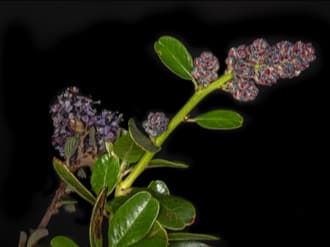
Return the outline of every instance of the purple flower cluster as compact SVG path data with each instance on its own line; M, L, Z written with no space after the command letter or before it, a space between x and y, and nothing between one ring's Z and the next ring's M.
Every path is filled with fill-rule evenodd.
M257 39L249 46L241 45L239 47L230 49L226 60L227 68L226 72L232 71L234 74L234 78L226 84L225 90L231 93L236 100L243 101L249 101L254 100L258 93L258 89L256 84L269 86L275 84L279 78L292 78L297 76L304 70L309 67L310 62L316 59L314 47L309 43L306 44L300 41L299 41L294 44L288 41L282 41L271 47L265 39Z
M58 96L56 101L50 108L51 117L53 121L54 131L52 138L52 144L62 157L64 157L64 145L67 138L84 133L93 126L96 128L96 139L98 143L98 147L103 151L104 141L112 141L115 139L117 130L119 127L119 123L121 120L121 115L117 116L115 114L108 111L104 111L98 116L94 105L101 102L95 102L90 98L79 94L79 89L75 87L71 87L66 89L63 93Z
M219 67L219 63L217 58L210 52L202 52L200 56L194 59L194 67L191 73L191 74L197 81L200 86L204 87L208 86L211 82L215 81L218 77L217 70L218 72Z
M143 126L145 130L150 136L154 137L158 136L168 129L167 128L169 120L165 115L163 112L155 112L157 113L150 112L146 121L143 122Z
M100 115L97 116L97 119L95 123L96 131L96 139L98 143L99 150L102 152L106 151L105 144L105 142L114 142L117 136L117 132L120 127L119 125L122 120L122 114L115 113L107 110L103 110Z

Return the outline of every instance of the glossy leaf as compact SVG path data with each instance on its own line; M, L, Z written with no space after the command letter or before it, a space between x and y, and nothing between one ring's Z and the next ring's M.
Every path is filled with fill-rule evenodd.
M186 164L181 162L171 161L166 160L162 159L154 159L150 161L148 166L146 167L149 168L158 168L162 167L177 168L189 168L189 165Z
M96 199L90 191L81 183L69 169L64 163L59 160L55 158L53 160L53 165L56 172L63 182L69 186L70 188L84 199L92 204L94 204L94 203Z
M174 196L162 195L156 194L154 195L160 203L160 210L159 215L157 219L161 224L163 226L168 229L173 230L181 230L190 225L193 224L196 216L196 211L193 205L188 201L182 198Z
M202 234L185 232L173 232L168 234L168 237L170 241L179 241L204 240L219 240L219 238L215 236L206 234Z
M27 245L25 246L29 247L32 247L36 245L40 240L41 239L47 236L48 234L48 230L44 228L42 229L37 229L34 231L33 232L29 237L27 241Z
M210 246L204 243L192 241L177 241L173 242L170 242L170 243L169 247L210 247Z
M79 247L74 241L67 237L63 236L57 236L53 238L50 243L52 247Z
M97 159L97 160L92 171L91 178L90 182L93 190L97 195L105 185L106 187L107 185L108 189L107 195L111 194L118 182L120 177L120 165L118 160L114 157L109 154L105 154L101 156Z
M124 196L119 196L114 198L108 203L108 207L111 213L114 214L127 200L137 193L142 191L146 191L149 192L147 188L135 187L126 195Z
M64 150L65 158L69 160L75 153L79 145L80 141L79 137L75 136L73 137L68 137L64 145Z
M129 246L131 247L165 247L167 246L167 242L163 239L157 238L152 238L148 239L144 239L132 245Z
M137 146L128 133L126 133L119 137L115 143L113 147L114 152L120 159L125 161L130 164L131 163L133 163L137 162L144 152L139 146Z
M109 224L108 234L109 246L114 247L126 247L136 243L144 238L148 234L152 227L158 215L159 211L159 204L157 200L153 198L150 193L142 191L143 192L139 192L126 201L116 212L113 216Z
M113 214L126 202L129 198L130 197L126 195L124 196L119 196L114 198L108 203L108 207L111 213L112 214Z
M165 240L165 242L168 242L168 236L167 232L158 221L155 221L155 222L152 228L146 237L147 238L159 238Z
M136 125L135 121L132 119L131 118L128 122L129 134L133 141L141 148L146 151L148 151L154 153L160 151L160 147L156 146L151 140L151 139L142 133Z
M178 76L186 80L192 80L191 72L193 68L193 60L190 54L184 45L177 39L173 37L169 36L162 36L154 43L154 48L157 54L164 65L171 71Z
M233 111L227 110L215 110L200 115L198 116L194 119L191 120L194 121L200 126L207 129L223 130L234 129L241 127L243 123L243 117L238 113Z
M102 227L103 219L103 214L106 201L107 189L107 187L104 187L99 194L97 198L94 206L92 212L89 228L89 234L90 246L93 247L102 247L103 245Z
M162 227L158 221L155 221L155 222L152 228L146 237L140 241L135 244L131 245L133 247L166 247L168 242L168 239L166 230Z
M164 181L158 180L154 180L156 181L153 181L149 184L148 189L149 189L160 194L169 195L170 193L170 192L167 186Z

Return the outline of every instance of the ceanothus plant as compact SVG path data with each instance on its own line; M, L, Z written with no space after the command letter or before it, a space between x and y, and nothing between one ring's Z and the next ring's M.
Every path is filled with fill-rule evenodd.
M75 193L92 205L89 230L90 247L102 247L106 240L109 247L205 247L204 242L218 240L215 236L186 232L185 228L195 222L196 213L193 204L187 200L171 194L169 189L163 181L157 180L152 181L145 187L133 187L134 182L145 169L167 167L186 169L187 164L181 162L165 160L157 157L163 143L179 124L196 124L206 129L223 130L240 128L244 122L242 116L234 111L218 109L195 116L189 115L196 105L208 95L218 89L230 93L236 101L253 101L259 93L258 85L271 86L281 78L292 78L297 76L315 60L314 47L309 43L283 41L271 46L265 39L257 39L249 45L242 45L230 49L226 60L227 68L222 76L218 76L219 62L215 55L206 50L193 60L190 54L180 41L170 36L162 36L154 43L154 48L162 63L175 74L183 79L192 81L195 92L171 120L162 112L150 112L143 123L138 123L129 118L127 130L120 126L123 119L122 114L107 110L97 111L95 105L101 103L81 94L78 88L72 87L66 89L51 106L50 112L54 127L52 143L60 156L53 159L53 166L61 181L55 194L38 227L30 232L29 237L25 232L21 232L19 246L37 246L39 241L48 234L47 226L51 218L62 207L73 213L77 202L69 195ZM53 247L75 247L79 245L66 236L55 236L49 244ZM88 175L85 169L91 169L90 190L80 181ZM108 224L107 235L103 236L103 224Z

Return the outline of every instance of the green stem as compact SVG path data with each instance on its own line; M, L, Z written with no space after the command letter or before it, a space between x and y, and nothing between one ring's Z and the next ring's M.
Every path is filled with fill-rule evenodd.
M155 139L155 144L160 147L166 139L176 128L193 109L197 104L209 94L214 91L222 87L225 83L233 78L233 73L227 73L222 76L207 87L200 90L195 93L178 112L171 120L166 131ZM118 189L116 195L121 195L125 194L125 191L131 187L134 182L143 171L155 154L156 153L146 152L145 153L137 164L127 178L120 183L117 189Z

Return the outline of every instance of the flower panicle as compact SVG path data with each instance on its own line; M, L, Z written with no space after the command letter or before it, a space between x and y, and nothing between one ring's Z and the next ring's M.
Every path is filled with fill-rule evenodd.
M95 105L100 103L100 101L93 101L92 97L87 97L80 94L80 90L76 87L68 87L61 94L57 96L57 100L50 106L50 112L54 128L54 132L52 136L52 144L62 157L64 157L64 146L67 138L82 134L92 127L95 127L96 131L95 135L99 151L101 152L105 151L104 141L108 141L112 142L115 140L117 131L119 128L119 124L122 120L122 115L115 112L104 110L98 115Z
M224 90L232 94L234 99L241 101L253 101L258 94L258 89L256 85L270 86L277 83L278 79L292 78L300 75L301 72L309 67L311 62L315 60L315 50L311 43L303 43L302 41L298 41L294 44L288 41L281 41L272 46L264 39L260 38L253 41L253 43L249 45L241 45L236 48L234 47L229 50L228 55L225 61L227 65L226 73L233 72L234 78L226 84Z

